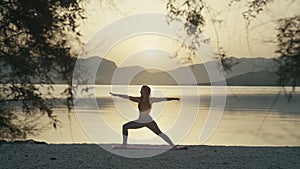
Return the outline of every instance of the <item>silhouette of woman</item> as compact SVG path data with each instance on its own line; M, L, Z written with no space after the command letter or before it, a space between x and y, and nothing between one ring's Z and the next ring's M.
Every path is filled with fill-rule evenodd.
M164 98L150 98L151 88L145 85L141 88L140 92L141 96L139 97L135 97L126 95L110 93L113 96L117 96L123 98L131 100L129 101L137 102L138 104L139 113L139 117L137 120L131 121L123 125L123 142L122 146L127 147L128 129L136 129L144 127L148 128L165 141L174 148L175 146L168 136L162 132L159 128L157 124L152 118L150 115L151 108L151 104L154 103L163 101L180 100L179 98L168 98L170 97Z

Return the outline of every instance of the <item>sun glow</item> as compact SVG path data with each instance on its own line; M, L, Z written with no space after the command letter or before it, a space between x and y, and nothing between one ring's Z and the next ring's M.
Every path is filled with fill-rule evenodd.
M164 36L158 35L143 35L139 36L135 36L122 41L114 46L107 54L105 58L113 61L119 66L126 66L139 65L142 67L148 67L161 68L167 70L173 69L183 65L180 58L184 57L187 52L182 49L179 53L178 57L174 57L175 53L177 52L180 47L181 43L173 39ZM200 58L195 58L194 63L201 63Z

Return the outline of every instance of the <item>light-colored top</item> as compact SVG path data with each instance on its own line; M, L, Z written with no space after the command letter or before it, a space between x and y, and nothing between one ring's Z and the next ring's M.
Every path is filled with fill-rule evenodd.
M151 107L153 103L155 103L163 101L166 101L166 98L151 98L143 100L140 98L134 98L137 99L133 101L139 102L138 103L139 113L139 117L136 121L141 123L145 123L152 122L153 120L151 116L150 117Z

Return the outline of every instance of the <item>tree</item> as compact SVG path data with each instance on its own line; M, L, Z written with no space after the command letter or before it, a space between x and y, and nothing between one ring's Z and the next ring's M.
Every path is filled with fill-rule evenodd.
M75 62L75 55L72 51L70 42L74 40L79 41L80 32L77 29L78 21L85 18L81 0L58 1L54 0L4 0L0 2L0 138L10 139L21 138L25 138L29 134L34 134L38 128L31 122L43 115L47 114L55 128L60 123L53 114L53 108L52 101L56 98L52 95L53 89L54 79L60 79L65 81L69 85L62 94L66 96L66 103L70 111L72 107L72 90L71 81L73 69ZM299 80L299 15L292 18L284 18L279 21L278 45L279 49L277 52L280 56L278 60L280 67L278 71L281 85L293 84L294 86ZM184 28L191 37L192 43L187 46L183 46L191 51L189 56L183 59L187 62L190 62L195 54L195 48L199 45L198 36L203 30L206 19L202 13L204 9L209 10L205 0L187 0L180 2L173 0L168 0L166 8L171 22L176 16L188 21ZM248 0L248 9L242 14L248 24L259 15L272 0ZM221 45L217 44L218 53L225 70L230 70L231 66L237 63L232 63L225 59L227 55L222 49ZM26 116L37 117L29 121L19 121L19 115L15 112L20 112ZM230 4L240 2L240 0L231 0Z
M194 50L200 45L199 36L203 31L202 27L203 28L205 24L205 19L203 15L202 14L203 8L205 7L205 3L201 0L197 1L191 0L184 1L183 5L177 3L173 0L168 0L166 7L168 14L168 22L173 22L171 21L178 19L176 18L180 18L186 21L184 25L184 29L189 37L187 37L188 41L185 45L184 43L181 47L185 49L188 49L189 52L187 56L183 58L180 58L186 63L190 63L196 55L196 51ZM177 53L176 52L175 57L178 57L179 49Z
M279 67L277 73L279 75L279 79L278 84L282 86L288 85L292 85L294 88L299 82L299 77L300 71L299 67L300 61L300 29L299 31L300 24L300 16L299 15L289 18L285 18L279 19L278 24L279 24L278 29L277 42L278 40L278 50L274 52L279 53L279 57L276 59L279 64ZM182 46L190 50L191 50L191 55L184 59L186 60L191 60L195 54L193 51L199 44L197 41L199 35L202 31L206 20L209 19L213 20L210 9L208 7L205 0L187 0L178 2L174 0L168 0L167 7L168 14L171 21L177 17L182 18L189 24L184 25L188 35L189 35L193 38L193 42L188 46ZM274 2L273 0L247 0L247 9L241 13L246 22L246 30L252 21L258 17L261 12L265 10L268 5ZM232 66L239 63L233 62L232 63L230 59L226 59L227 55L219 43L218 36L217 37L217 46L219 58L221 60L222 66L224 71L230 71ZM234 3L242 2L239 0L231 0L228 5L230 6ZM209 18L205 18L203 14L203 10L207 10ZM215 32L218 31L214 25ZM194 25L192 27L188 25Z
M300 15L298 15L293 17L287 18L285 18L278 20L278 32L277 36L278 42L278 50L276 51L279 55L279 59L276 59L279 65L279 68L277 73L279 76L279 81L278 81L281 86L292 85L293 87L293 91L295 90L295 86L300 83ZM291 93L289 93L288 95L289 99L291 97Z
M212 21L213 27L216 34L216 39L218 55L222 65L224 71L230 71L232 66L238 64L238 63L232 61L227 59L227 55L219 41L218 31L215 22L221 22L213 17L213 13L212 9L208 6L206 0L186 0L182 1L168 0L166 8L169 16L170 21L171 21L177 18L181 18L186 20L187 24L185 24L185 29L188 35L193 39L191 44L183 46L186 49L190 50L190 55L183 59L190 62L195 55L194 49L200 44L198 41L199 34L202 33L205 26L205 21L210 20ZM243 16L249 27L250 22L258 16L260 12L262 12L267 5L274 0L248 0L248 9L242 13ZM227 5L230 6L234 3L240 2L240 0L231 0ZM208 14L206 18L203 14L205 10Z
M69 86L62 94L66 95L68 108L72 106L71 75L76 58L71 55L73 55L68 41L72 40L78 40L79 32L77 29L77 23L80 19L84 19L83 15L84 11L80 4L80 0L57 1L53 0L4 0L0 2L0 100L0 138L5 139L25 138L29 134L33 134L37 131L37 127L30 121L19 121L17 112L22 112L22 115L27 115L38 118L41 115L47 114L55 128L58 122L53 113L51 101L55 98L52 96L53 88L53 80L59 78L65 80ZM48 92L41 92L44 90Z
M277 21L278 26L277 31L278 31L277 38L278 49L275 52L279 54L278 58L274 59L277 61L278 65L277 75L279 76L278 84L281 86L285 86L289 85L293 86L293 91L289 93L286 93L289 100L292 96L292 92L296 89L294 88L299 84L300 70L299 65L300 67L300 15L293 16L295 17L282 18ZM273 0L251 0L249 3L248 10L242 13L248 24L259 15L260 11L261 13L267 5L273 2ZM241 0L234 0L239 1Z

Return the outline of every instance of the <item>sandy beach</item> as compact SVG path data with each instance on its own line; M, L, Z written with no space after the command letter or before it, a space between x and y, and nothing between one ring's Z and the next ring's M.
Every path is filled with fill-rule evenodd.
M145 168L300 168L300 164L299 160L300 154L300 147L250 147L228 146L188 146L188 150L170 150L162 154L156 156L145 158L127 158L110 153L104 150L97 145L93 144L48 144L40 142L29 141L23 142L6 142L2 141L0 145L0 168L5 169L16 168L140 168L138 169ZM137 151L135 150L122 149L124 150L115 150L118 151ZM150 152L155 150L146 150Z

